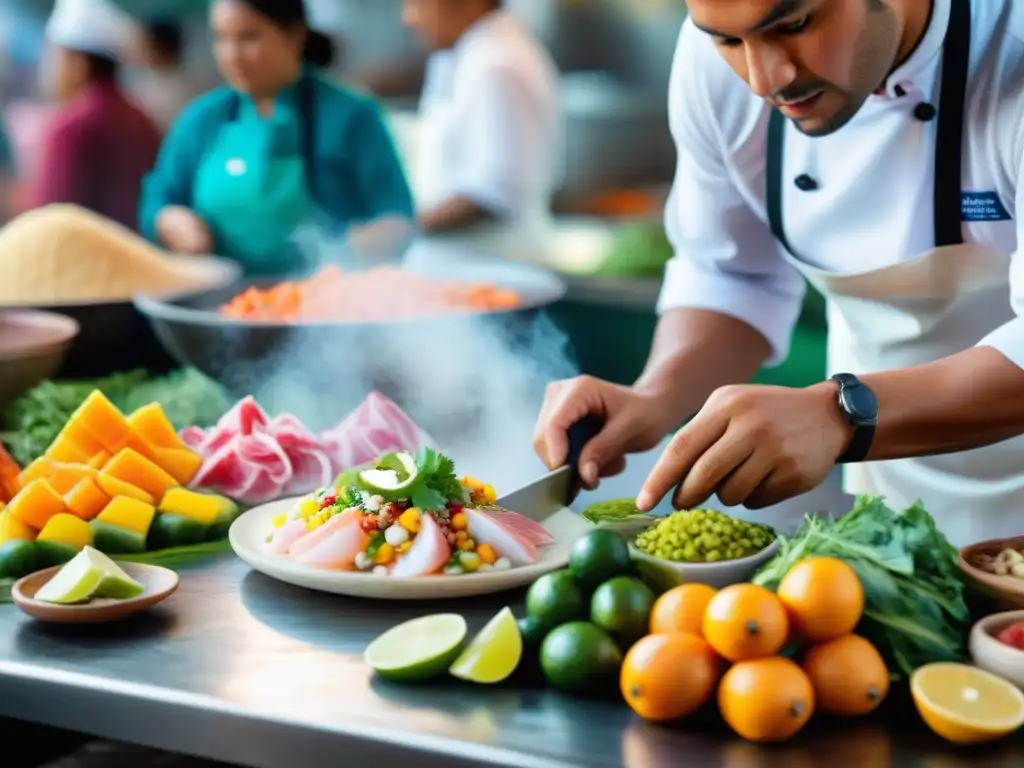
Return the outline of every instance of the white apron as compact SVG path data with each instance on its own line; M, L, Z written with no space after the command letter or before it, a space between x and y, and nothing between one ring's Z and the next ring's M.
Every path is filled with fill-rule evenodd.
M961 144L970 29L970 0L955 0L944 49L935 174L935 248L897 265L855 274L835 274L812 267L791 252L782 224L783 137L787 121L773 112L769 130L768 167L768 211L774 234L787 249L786 258L828 299L828 373L867 374L926 363L964 351L1014 316L1009 301L1009 256L984 247L963 243L961 233ZM1024 517L1024 436L987 447L953 454L845 466L846 492L885 495L891 507L899 511L920 498L941 530L958 547L986 539L1020 534Z
M543 249L549 247L553 229L553 221L546 198L539 194L532 208L514 221L482 223L459 232L418 236L406 253L405 265L410 268L427 268L438 260L474 258L493 258L532 261L544 261ZM416 131L415 148L410 175L418 209L425 209L441 203L450 198L453 192L450 184L451 172L445 163L451 152L448 145L459 140L460 131L455 119L451 94L456 59L453 52L446 56L435 55L430 61L426 87L422 97Z

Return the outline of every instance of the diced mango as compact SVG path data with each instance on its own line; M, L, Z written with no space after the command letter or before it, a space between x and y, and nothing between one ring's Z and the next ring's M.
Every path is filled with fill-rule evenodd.
M22 522L37 530L41 530L53 516L63 513L66 509L62 496L55 491L44 478L33 481L24 487L8 506L7 510Z
M157 509L152 505L135 499L124 497L119 497L113 499L103 511L97 516L96 520L107 525L119 527L144 536L148 533Z
M98 473L97 470L85 464L56 464L51 472L45 479L58 494L65 495L84 478L95 478Z
M88 465L98 470L102 469L112 457L111 454L104 450L101 450L93 456L88 463Z
M207 527L227 515L233 515L236 507L232 501L222 496L194 491L179 487L168 489L162 498L158 508L158 512L190 518Z
M112 499L123 497L136 500L152 506L156 505L156 499L146 491L107 474L101 471L96 478L96 483L103 492Z
M51 518L37 536L37 541L54 541L64 543L79 551L92 542L92 530L87 522L71 514L61 513Z
M65 437L69 439L79 446L91 456L92 456L104 450L104 446L86 430L80 421L73 418L69 420L60 433L60 437Z
M90 520L98 515L110 503L111 499L99 486L94 478L84 477L64 496L65 504L69 512L84 520Z
M0 510L0 545L11 540L34 540L38 532L26 524L12 514L9 509Z
M130 415L127 420L128 425L142 438L152 445L159 448L186 449L185 445L181 440L162 407L159 403L152 403L139 408Z
M36 480L45 478L52 474L57 466L57 462L46 457L39 457L22 470L19 476L19 481L22 488Z
M178 485L186 486L191 483L201 468L203 460L200 455L186 448L178 449L156 447L151 449L154 463L176 479Z
M0 442L0 507L11 500L21 489L20 476L21 468Z
M70 421L83 430L106 451L114 455L125 447L131 446L135 437L124 416L102 392L95 390L90 394L73 415Z
M63 463L87 463L93 455L89 451L72 438L61 434L50 446L45 453L45 457L53 461Z
M117 479L141 489L151 496L156 499L162 499L167 490L178 485L178 481L150 460L131 448L125 448L116 454L102 470L103 474Z

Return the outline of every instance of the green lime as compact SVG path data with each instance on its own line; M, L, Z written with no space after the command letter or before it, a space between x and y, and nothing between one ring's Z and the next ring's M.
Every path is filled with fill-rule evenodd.
M136 597L144 591L143 586L133 579L118 565L106 555L90 546L86 547L67 563L36 592L34 596L37 601L59 604L73 604L89 600L95 596L121 600Z
M34 542L22 539L12 539L0 546L0 578L11 578L18 579L35 571L37 567L37 557Z
M360 485L366 490L394 498L402 492L411 488L418 478L418 469L415 459L407 453L400 452L382 457L374 468L365 470L359 473Z
M505 607L479 632L451 666L449 671L454 677L471 682L489 684L501 682L511 676L518 666L523 655L523 643L516 620L510 609Z
M526 609L527 615L540 621L545 628L551 629L567 622L586 619L587 614L586 600L583 592L569 570L560 570L545 575L532 584L526 595Z
M542 670L548 681L557 688L567 693L600 693L613 689L617 683L623 657L620 649L609 635L590 622L571 622L560 626L549 633L542 644L540 656Z
M530 616L526 616L518 621L519 630L523 641L524 649L524 653L531 654L536 654L539 650L542 643L547 633L547 629L544 623L536 617Z
M430 679L444 674L458 655L460 647L467 633L466 623L462 616L455 614L438 614L418 618L399 624L376 638L364 651L364 662L383 678L401 682L416 682Z
M622 649L626 650L649 632L650 613L656 598L654 592L640 579L628 576L618 576L599 586L592 596L590 610L590 621L610 634L619 644Z
M602 583L614 577L633 573L633 566L628 545L620 536L610 530L594 530L574 543L570 554L569 569L578 582L587 590L592 590Z

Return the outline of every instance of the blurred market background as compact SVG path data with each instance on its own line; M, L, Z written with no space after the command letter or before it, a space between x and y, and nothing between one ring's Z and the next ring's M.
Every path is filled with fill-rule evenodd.
M568 166L554 205L558 218L547 265L566 277L568 295L550 311L568 335L582 371L621 382L633 381L645 361L655 321L655 305L662 267L670 252L660 219L674 169L674 152L667 124L666 101L672 52L686 11L682 0L521 0L515 9L550 50L561 71L561 94L568 135ZM400 0L307 0L313 25L336 40L341 54L330 75L351 85L378 93L402 154L408 159L416 148L416 111L423 54L413 35L400 24ZM16 189L30 179L37 161L38 142L51 108L40 94L40 69L45 48L43 33L53 0L4 0L0 5L0 103L17 171ZM180 80L197 95L219 82L210 50L206 0L123 0L120 5L140 20L163 18L180 23L185 42ZM811 295L795 338L791 357L782 367L761 373L762 381L799 385L819 379L824 370L824 320L820 298ZM160 100L144 70L132 66L122 73L125 85Z

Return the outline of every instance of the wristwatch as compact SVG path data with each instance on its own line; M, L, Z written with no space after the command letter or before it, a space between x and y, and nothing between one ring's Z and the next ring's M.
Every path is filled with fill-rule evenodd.
M836 461L840 464L862 462L870 450L877 423L878 413L877 398L872 390L851 373L837 373L830 378L837 383L837 402L843 418L853 429L853 437L845 452Z

